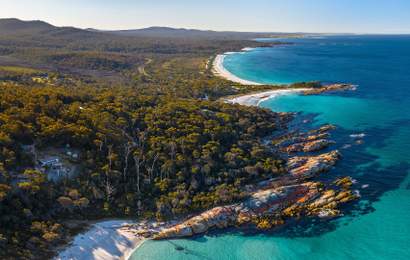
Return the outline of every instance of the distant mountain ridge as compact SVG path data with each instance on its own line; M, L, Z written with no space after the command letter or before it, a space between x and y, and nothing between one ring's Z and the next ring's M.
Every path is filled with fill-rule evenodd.
M34 32L38 32L43 31L56 29L57 27L54 26L45 22L37 20L33 21L24 21L14 18L10 18L6 19L0 19L0 34L8 33L9 34Z
M99 30L91 28L83 29L72 27L57 27L46 22L37 20L33 21L24 21L14 18L10 18L6 19L0 19L0 36L11 35L30 35L37 36L37 34L43 34L53 36L58 36L62 35L66 36L73 33L77 36L80 35L83 37L96 37L97 35L106 34L129 37L168 38L202 38L225 39L247 39L261 37L268 37L273 34L271 33L239 32L227 31L217 31L164 27L150 27L141 29L119 30Z
M58 27L50 24L43 21L38 20L32 21L24 21L14 18L10 18L6 19L0 19L0 36L26 36L35 37L48 36L60 38L81 37L91 37L95 35L95 33L81 29L73 27Z
M157 37L164 37L168 38L179 37L235 37L242 36L242 37L259 35L263 33L259 33L242 32L220 31L205 30L191 29L179 28L163 27L147 27L149 28L137 29L125 30L109 31L107 32L127 36L134 36Z

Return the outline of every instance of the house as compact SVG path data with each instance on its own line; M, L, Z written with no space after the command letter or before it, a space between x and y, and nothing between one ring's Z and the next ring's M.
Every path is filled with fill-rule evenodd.
M39 158L38 162L41 168L42 167L51 167L56 164L59 164L60 163L60 159L57 157L48 157L50 158L40 159Z
M39 170L46 174L47 174L49 180L57 180L61 178L62 177L67 176L70 171L70 168L65 167L61 161L59 157L49 157L42 159L38 160L38 162Z

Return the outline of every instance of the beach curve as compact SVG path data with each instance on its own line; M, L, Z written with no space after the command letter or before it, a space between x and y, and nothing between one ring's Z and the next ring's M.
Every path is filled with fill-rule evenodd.
M74 239L68 247L58 254L55 260L71 260L94 259L102 260L109 259L127 259L138 246L144 242L144 238L136 235L136 231L130 226L136 223L135 222L122 220L113 220L109 221L105 221L93 224L89 230L74 237Z
M306 91L310 90L306 88L301 88L299 89L278 89L249 94L247 94L230 98L226 99L225 98L225 102L233 104L238 104L248 106L259 106L261 102L280 96L300 93Z
M310 89L305 88L295 89L288 89L284 86L283 89L279 89L263 91L258 93L246 94L232 98L225 99L225 102L235 104L239 104L247 106L259 106L261 102L278 96L291 94L303 92ZM224 61L227 56L235 52L228 52L226 53L217 55L213 62L213 71L214 75L224 78L233 82L238 83L244 85L248 85L259 86L264 84L256 82L243 79L235 75L227 70L224 66ZM243 48L242 51L245 52L250 51L256 48Z
M224 60L229 54L230 53L226 53L224 54L220 54L215 57L213 64L213 73L216 75L231 81L237 83L244 85L262 85L262 84L255 82L243 79L235 75L230 72L223 66Z

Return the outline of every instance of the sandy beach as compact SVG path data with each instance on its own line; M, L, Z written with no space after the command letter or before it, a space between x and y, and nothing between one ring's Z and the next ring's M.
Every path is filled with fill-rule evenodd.
M260 92L227 99L225 101L229 103L239 104L249 106L258 106L261 102L266 100L277 96L290 94L295 93L300 93L309 89L286 89L284 86L284 89L279 89ZM226 70L223 64L225 57L230 53L224 53L226 54L217 55L213 63L213 71L215 75L219 76L231 81L245 85L263 85L256 82L249 81L238 77ZM249 51L254 48L245 48L241 51Z
M245 85L261 85L263 84L242 79L234 75L224 68L223 63L224 60L227 55L227 53L225 54L217 55L213 63L213 71L215 75L222 77L233 82L238 83Z
M61 252L58 255L55 259L58 260L88 260L92 259L99 260L128 259L135 249L145 241L145 238L136 233L146 225L136 223L132 221L116 220L111 221L106 221L94 224L88 231L76 236L70 245Z
M304 89L300 88L302 89L280 89L272 90L256 93L244 95L224 100L228 103L237 104L248 106L259 106L260 103L266 100L282 95L288 95L294 93L299 93L305 91L309 90L308 89Z
M56 260L127 260L142 243L148 239L143 236L144 232L150 234L157 233L171 225L175 225L178 221L162 222L158 223L154 221L142 221L138 222L130 220L112 220L108 221L103 221L92 225L89 230L75 236L71 244L61 251L55 259Z

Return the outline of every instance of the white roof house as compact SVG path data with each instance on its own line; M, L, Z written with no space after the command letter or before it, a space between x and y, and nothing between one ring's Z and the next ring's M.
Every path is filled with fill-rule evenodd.
M57 157L51 157L49 158L43 159L39 159L38 161L41 167L52 166L56 164L59 164L60 162L59 158Z

